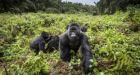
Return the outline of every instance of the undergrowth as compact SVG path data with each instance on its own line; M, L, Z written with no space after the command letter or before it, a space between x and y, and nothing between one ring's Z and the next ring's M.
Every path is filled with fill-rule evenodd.
M117 12L113 15L101 15L95 16L80 14L49 14L40 12L36 13L25 13L17 15L17 14L4 13L0 14L0 69L0 75L8 74L9 75L32 75L51 74L55 75L64 74L70 74L74 75L81 74L83 73L81 69L79 69L80 63L80 57L79 55L78 60L75 64L72 60L71 63L65 64L60 61L59 56L59 51L56 51L52 53L48 53L44 54L45 53L41 52L36 57L35 54L30 50L29 45L31 41L32 40L36 37L43 31L49 32L52 35L58 35L62 34L65 30L66 25L71 22L77 22L83 25L87 23L88 25L88 30L86 33L87 37L88 36L92 52L94 56L93 63L94 68L93 69L93 73L90 74L101 75L139 75L140 73L140 13L139 9L134 11L130 10L131 11L125 12L127 13ZM72 66L76 64L78 69L74 69L77 67ZM63 66L58 66L61 65Z

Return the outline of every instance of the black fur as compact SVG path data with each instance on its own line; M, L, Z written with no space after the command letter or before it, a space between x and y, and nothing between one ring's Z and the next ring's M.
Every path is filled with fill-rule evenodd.
M70 51L73 50L74 50L75 53L77 53L79 49L80 48L82 55L82 65L85 73L89 73L91 68L88 66L91 65L90 59L94 58L93 57L92 54L90 50L91 50L89 44L87 36L83 33L80 27L81 26L76 23L72 23L70 24L66 27L67 31L63 33L60 37L59 42L59 47L61 52L60 53L60 57L63 61L68 62L70 62L71 58L71 54Z
M51 38L48 43L46 50L46 52L51 52L55 50L58 50L59 40L59 36L51 36Z
M81 31L83 32L87 32L88 26L88 24L85 24L85 25L81 27Z
M45 45L50 39L50 37L48 33L46 32L42 32L40 36L37 38L30 44L30 48L37 54L40 53L38 52L42 50L45 51Z

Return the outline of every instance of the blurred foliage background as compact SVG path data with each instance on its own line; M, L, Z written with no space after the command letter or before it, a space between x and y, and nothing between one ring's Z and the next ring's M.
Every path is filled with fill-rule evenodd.
M83 12L89 14L95 15L100 14L112 14L116 12L117 10L126 11L127 9L127 7L131 6L135 6L135 8L140 8L140 1L138 0L99 0L98 2L94 2L94 5L85 5L81 3L74 3L65 1L65 2L61 0L0 0L0 12L9 12L9 11L13 13L31 12L44 11L50 13L78 13Z

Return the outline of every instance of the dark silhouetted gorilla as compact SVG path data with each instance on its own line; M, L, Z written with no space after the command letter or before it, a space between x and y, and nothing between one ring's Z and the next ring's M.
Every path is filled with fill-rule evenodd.
M88 24L85 24L85 25L81 27L81 31L83 32L87 32L88 26Z
M93 63L89 60L93 58L92 54L90 50L91 50L89 44L87 36L85 35L81 29L80 25L76 23L72 23L70 24L66 27L67 31L62 34L59 38L59 43L60 53L60 57L63 61L68 62L70 62L71 58L71 54L70 51L73 50L76 54L80 48L82 55L82 65L83 69L86 74L90 72L91 71L91 67L88 67Z
M48 42L47 49L46 47L46 52L51 52L55 50L58 50L59 42L59 36L51 36L51 38Z
M45 51L45 45L50 39L50 37L48 33L43 31L40 36L33 41L30 45L30 47L36 54L36 56L39 52L41 50Z

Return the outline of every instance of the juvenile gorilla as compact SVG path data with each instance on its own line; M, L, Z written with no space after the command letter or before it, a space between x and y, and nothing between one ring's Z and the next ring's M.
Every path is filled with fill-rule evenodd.
M70 52L72 49L75 53L76 54L79 49L80 48L82 55L82 65L83 69L86 74L90 72L91 68L89 67L91 64L90 59L91 59L93 58L92 53L91 53L89 44L87 36L83 33L79 25L80 24L74 23L72 23L67 26L67 31L62 34L59 38L60 38L59 41L59 47L61 52L60 53L60 57L63 61L68 62L70 62L71 58L71 54Z
M59 41L59 37L57 36L51 36L51 38L48 42L47 49L46 47L46 52L51 52L55 50L58 50Z
M50 36L49 35L47 32L42 32L40 36L37 38L30 44L30 48L36 53L36 56L38 54L40 50L43 50L44 53L45 49L45 44L50 40Z
M85 25L81 27L81 31L83 32L87 32L88 26L88 24L85 24Z

